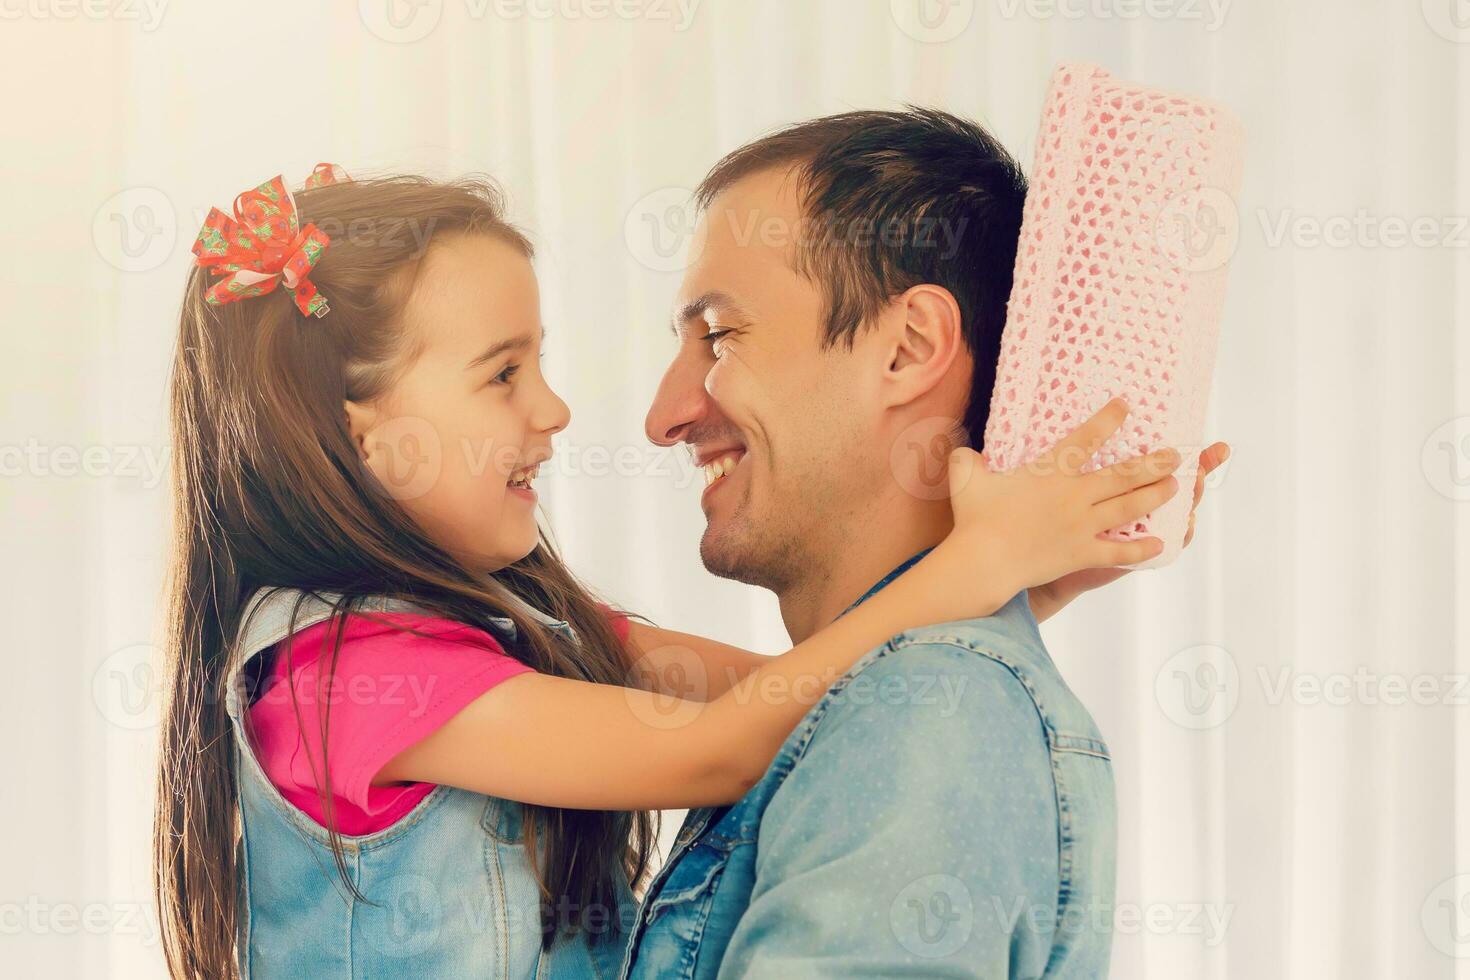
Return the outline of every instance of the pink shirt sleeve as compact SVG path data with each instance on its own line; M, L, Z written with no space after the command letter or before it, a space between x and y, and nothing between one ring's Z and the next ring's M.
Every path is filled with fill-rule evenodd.
M249 713L256 754L268 778L288 801L320 825L329 825L318 789L322 761L321 721L328 706L327 757L337 828L346 836L360 836L386 829L409 812L433 790L434 784L416 782L373 787L372 780L387 762L434 731L478 697L507 679L533 670L510 656L492 635L460 623L417 614L396 613L349 617L335 668L329 671L330 639L326 622L303 630L292 636L288 658L285 643L280 645ZM606 608L613 630L624 643L630 630L625 615ZM405 632L394 626L410 626L424 636Z
M624 644L628 644L631 628L627 614L610 606L602 605L601 607L608 617L610 625L618 639Z

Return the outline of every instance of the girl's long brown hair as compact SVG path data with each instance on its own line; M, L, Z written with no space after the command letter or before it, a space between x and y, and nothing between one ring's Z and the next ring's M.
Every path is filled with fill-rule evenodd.
M316 223L333 240L310 277L331 304L321 319L302 317L287 290L222 306L207 306L203 296L213 277L196 267L188 278L171 385L174 521L168 619L169 698L164 717L154 832L154 873L168 967L174 976L217 978L236 973L238 790L224 687L244 605L258 588L276 586L336 594L335 625L370 594L399 598L448 618L490 630L490 616L511 618L520 640L507 651L540 672L602 683L623 684L629 672L618 641L592 595L569 573L544 535L531 555L490 576L470 572L431 540L363 469L347 427L343 400L371 400L389 387L413 355L413 338L400 324L418 264L437 235L469 233L494 236L532 254L528 240L504 220L500 193L489 181L436 182L417 177L392 177L325 185L295 195L302 222ZM655 831L651 814L525 807L526 841L541 882L543 945L560 931L600 933L617 924L617 892L645 875ZM582 642L573 650L509 601L512 593L573 627ZM341 840L334 831L330 838L341 880L348 884ZM330 780L323 758L319 782L328 807ZM325 731L307 743L325 746Z

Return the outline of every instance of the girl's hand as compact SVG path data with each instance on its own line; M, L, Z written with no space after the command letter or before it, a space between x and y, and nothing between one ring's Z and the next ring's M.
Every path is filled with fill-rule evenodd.
M1044 585L1033 588L1029 593L1033 614L1039 623L1058 612L1074 599L1086 592L1106 585L1133 571L1129 568L1092 568L1070 573ZM1206 478L1230 457L1230 448L1226 442L1216 442L1200 453L1189 523L1182 547L1188 547L1194 534L1196 513L1203 496Z
M978 574L994 575L1001 568L1014 591L1043 585L1078 571L1138 563L1162 552L1163 542L1153 537L1119 542L1101 536L1109 529L1136 520L1163 504L1179 490L1173 472L1182 462L1176 450L1165 449L1084 474L1082 468L1124 421L1129 411L1123 399L1114 399L1067 437L1031 463L1003 474L990 471L983 455L961 447L950 455L949 480L956 527L936 551L947 550L952 569L963 577L971 567Z

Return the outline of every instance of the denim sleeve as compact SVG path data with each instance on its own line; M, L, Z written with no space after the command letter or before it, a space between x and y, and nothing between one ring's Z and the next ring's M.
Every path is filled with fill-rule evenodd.
M1058 889L1058 812L1048 741L1036 704L1026 686L1003 664L970 650L931 641L888 650L832 698L803 755L772 798L760 825L755 889L722 960L719 977L1016 977L1034 975L1026 964L1045 963Z

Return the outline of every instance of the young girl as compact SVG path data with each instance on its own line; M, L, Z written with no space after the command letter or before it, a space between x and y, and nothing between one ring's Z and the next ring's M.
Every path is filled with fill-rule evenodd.
M989 615L1016 593L1081 569L1136 563L1158 552L1157 540L1111 543L1097 533L1148 513L1174 492L1175 453L1082 476L1064 464L993 475L966 449L951 457L954 532L888 588L784 655L768 658L635 622L601 604L562 564L536 523L532 482L569 413L539 372L539 305L528 240L504 221L497 191L482 182L437 183L414 177L349 181L324 164L294 201L279 177L237 199L234 218L211 212L186 289L172 385L176 549L170 616L170 689L158 790L155 857L168 964L177 977L610 976L617 971L636 886L649 868L654 809L732 803L753 785L821 690L870 649L908 627ZM680 650L698 658L708 680L701 704L658 689L659 668ZM1054 451L1084 459L1124 418L1116 402Z

